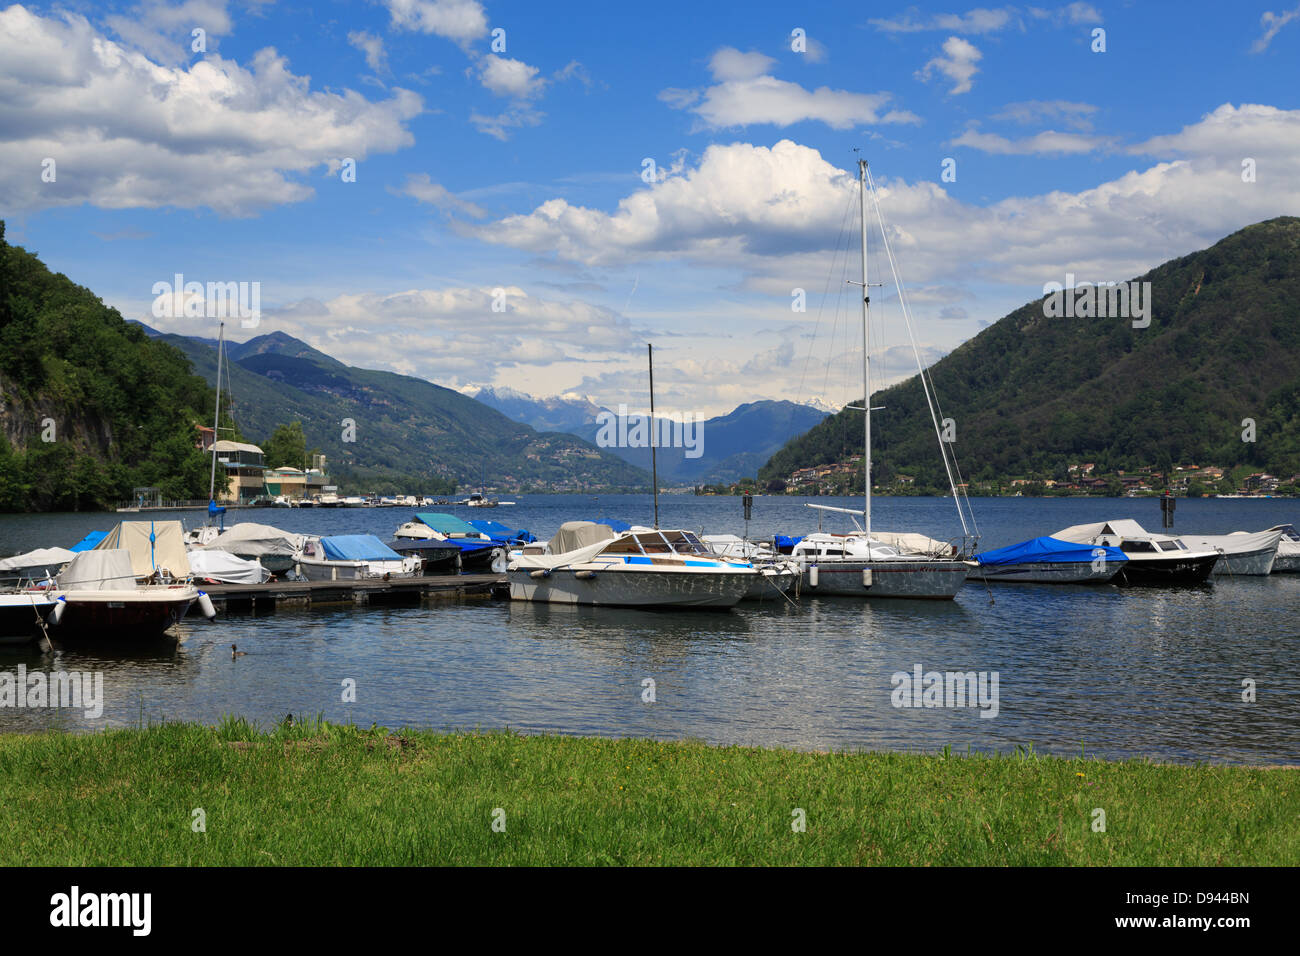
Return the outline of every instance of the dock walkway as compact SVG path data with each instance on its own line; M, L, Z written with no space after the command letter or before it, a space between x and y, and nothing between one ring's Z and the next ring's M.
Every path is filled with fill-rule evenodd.
M272 612L279 607L299 608L326 605L413 604L425 599L438 600L454 600L469 597L485 598L508 595L507 578L501 574L463 574L403 578L324 581L285 581L260 584L198 584L199 589L208 594L218 612L231 611ZM190 614L201 613L197 602L190 608Z

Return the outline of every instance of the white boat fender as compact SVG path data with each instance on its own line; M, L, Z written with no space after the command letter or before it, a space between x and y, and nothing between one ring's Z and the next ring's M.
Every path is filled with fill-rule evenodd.
M582 570L580 571L574 571L574 577L583 580L594 580L598 574L593 570Z
M873 583L873 574L871 568L864 568L862 572L862 582L864 587L871 587Z
M216 611L210 596L205 592L199 590L199 596L198 600L200 608L204 616L209 620L215 619Z
M57 600L50 619L54 625L58 625L67 607L66 598L61 595Z
M814 588L818 586L819 580L819 569L817 565L812 565L809 569L809 586Z
M551 573L550 569L538 569L530 572L530 577L534 579L543 579L549 577Z

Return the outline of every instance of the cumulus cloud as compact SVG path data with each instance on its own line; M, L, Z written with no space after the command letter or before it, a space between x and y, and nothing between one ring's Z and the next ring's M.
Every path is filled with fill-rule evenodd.
M395 29L440 36L464 46L488 34L487 18L482 4L474 0L383 0L385 7L389 10L391 26Z
M219 38L231 34L232 22L227 9L227 0L189 0L176 4L161 0L144 0L125 15L114 14L104 18L108 27L125 42L161 63L172 65L187 61L194 56L192 31L197 28L204 30L204 42L208 52L215 52Z
M188 66L166 66L106 38L81 17L44 18L16 5L0 11L0 204L11 211L87 203L106 208L160 207L211 208L223 214L245 215L269 205L304 200L314 191L299 180L313 168L403 148L414 143L406 124L423 110L420 96L397 88L388 99L374 103L355 91L311 91L309 79L292 73L285 58L269 47L256 53L247 67L213 54ZM43 183L39 174L43 158L56 160L56 181Z
M1013 196L986 206L963 202L932 182L879 181L880 200L907 280L917 283L948 283L979 275L988 282L1037 286L1068 271L1105 278L1128 278L1164 260L1203 247L1247 224L1281 215L1300 215L1300 111L1257 105L1224 105L1178 132L1154 137L1126 150L1157 161L1082 191ZM574 262L603 265L662 260L746 270L752 286L789 299L791 286L820 287L855 188L853 174L826 161L818 151L784 139L769 148L743 143L710 146L696 164L623 198L612 213L551 199L529 213L463 228L484 241L540 252L551 251ZM1261 170L1257 183L1241 182L1241 159L1249 154Z
M350 31L347 35L348 43L362 52L369 67L377 73L388 73L387 56L382 38L367 31Z
M483 58L479 68L479 74L482 85L494 95L522 100L531 99L541 94L545 87L546 80L539 77L539 69L522 61L491 54Z
M709 63L716 84L700 90L667 88L658 97L674 109L687 109L699 118L703 127L714 129L766 124L782 127L805 121L821 122L835 129L850 129L855 126L889 123L919 123L920 119L908 111L887 109L892 97L889 93L865 94L825 87L809 90L796 83L778 79L767 72L776 61L760 53L743 53L731 47L724 47L715 52Z
M982 59L982 54L974 45L959 37L951 36L943 43L943 56L936 57L927 62L917 74L918 78L927 81L934 71L938 71L955 83L950 92L955 95L970 92L974 75L978 72L977 62Z

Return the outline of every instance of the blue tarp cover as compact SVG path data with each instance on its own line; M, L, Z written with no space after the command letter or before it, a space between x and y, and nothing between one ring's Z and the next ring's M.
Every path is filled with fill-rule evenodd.
M599 524L603 524L611 528L614 532L619 533L625 532L630 530L632 525L617 519L605 518L599 518L595 519L584 519L591 520Z
M536 537L526 530L520 529L512 529L498 522L490 520L472 520L468 521L473 527L497 541L504 544L529 543L536 541Z
M365 560L401 560L401 556L394 551L373 535L339 535L320 538L324 555L327 559L352 561Z
M1012 565L1030 563L1076 563L1091 562L1098 556L1093 552L1100 550L1105 552L1105 561L1115 563L1128 561L1123 551L1114 547L1104 547L1068 542L1048 536L1042 536L1028 541L976 555L974 559L983 565Z
M416 513L415 518L439 533L446 534L475 534L479 533L477 529L466 521L452 515L444 513Z
M803 536L794 536L774 534L774 544L776 548L780 553L789 554L798 543L803 540Z
M105 531L92 531L83 538L83 539L69 548L74 552L81 552L95 549L99 542L103 540L109 533Z

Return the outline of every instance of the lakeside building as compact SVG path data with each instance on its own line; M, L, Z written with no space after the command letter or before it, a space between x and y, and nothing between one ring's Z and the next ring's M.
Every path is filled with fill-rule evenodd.
M265 494L265 470L263 462L264 453L260 447L250 444L219 439L214 446L219 466L225 469L230 478L227 490L219 495L220 503L246 504Z

